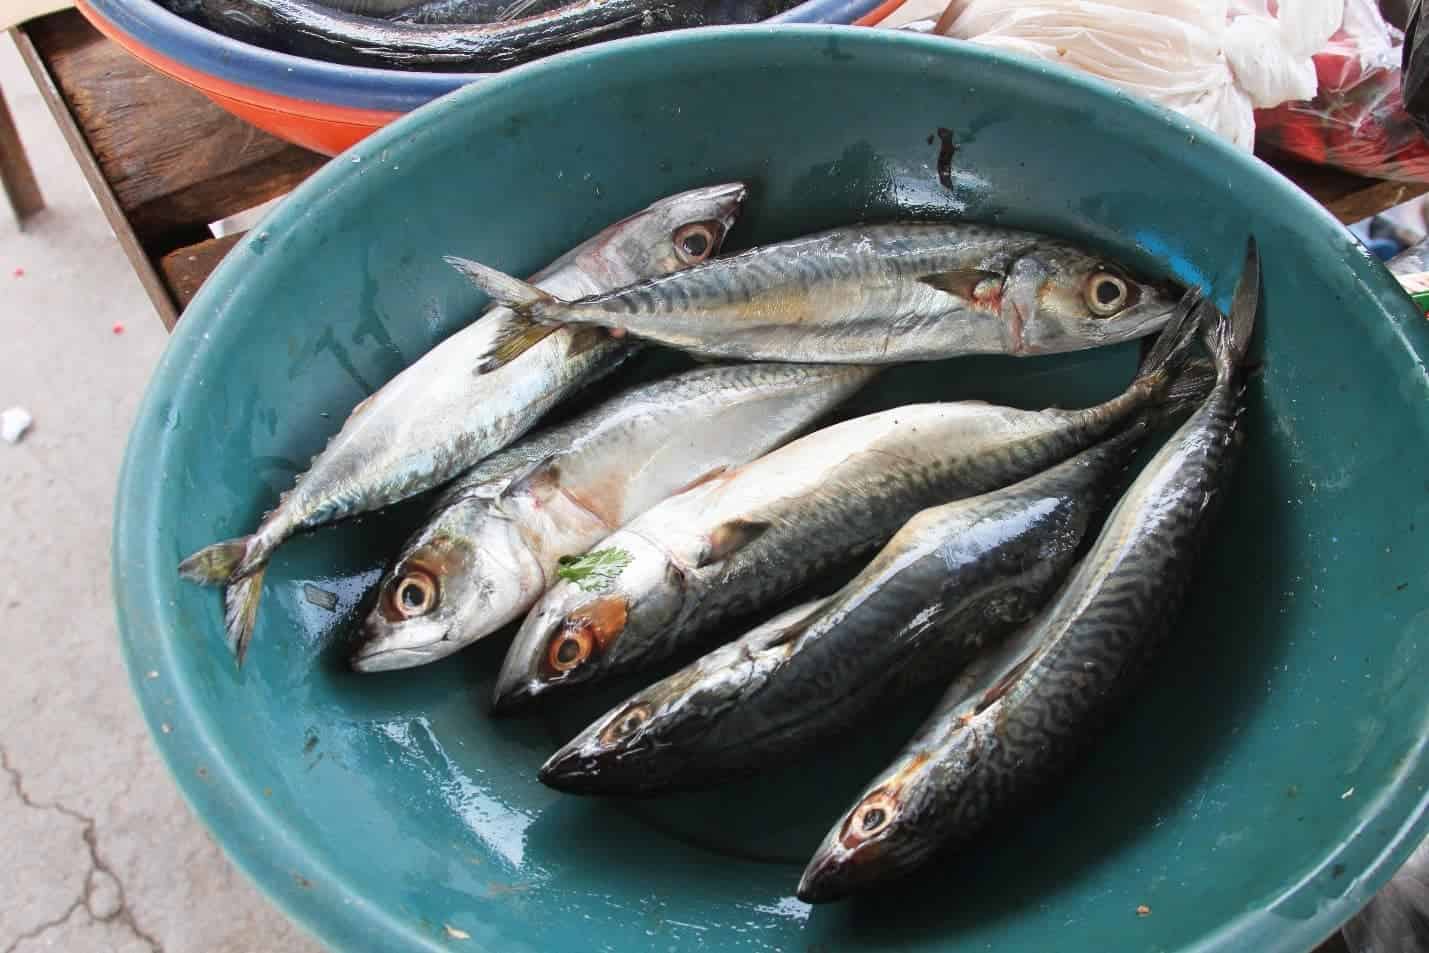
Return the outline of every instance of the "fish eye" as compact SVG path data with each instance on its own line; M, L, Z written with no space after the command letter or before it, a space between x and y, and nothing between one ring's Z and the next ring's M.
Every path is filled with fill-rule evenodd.
M633 734L651 718L651 707L644 703L638 703L630 706L616 718L603 734L603 740L610 742L618 741Z
M626 624L628 605L624 597L613 593L595 599L573 610L567 615L549 641L544 658L547 677L565 675L580 667L619 636Z
M675 231L673 237L676 253L685 264L695 264L704 260L712 254L718 244L719 226L712 222L699 222L684 225Z
M405 618L411 618L423 615L431 611L437 603L437 589L435 581L428 573L418 570L412 570L400 578L393 592L393 606L399 615Z
M1123 309L1129 301L1130 291L1126 281L1114 274L1105 271L1093 274L1087 283L1085 293L1086 304L1094 314L1105 317L1112 315Z
M548 648L547 659L550 668L556 672L563 673L575 669L589 658L594 642L593 636L584 628L565 628L551 640Z
M860 842L878 834L890 826L897 814L898 806L893 797L883 789L868 796L850 817L845 834L845 842Z

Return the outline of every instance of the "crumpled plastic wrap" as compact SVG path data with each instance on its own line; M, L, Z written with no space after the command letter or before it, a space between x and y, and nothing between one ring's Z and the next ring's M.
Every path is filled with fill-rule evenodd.
M936 31L968 41L1063 64L1103 78L1129 92L1157 102L1198 121L1249 151L1254 146L1256 130L1254 110L1316 95L1316 69L1311 59L1341 24L1345 0L1296 0L1289 4L1273 0L953 0L939 19Z
M1258 139L1262 145L1311 163L1333 166L1366 176L1409 181L1429 181L1429 143L1404 106L1401 82L1402 34L1383 19L1374 0L1346 0L1342 25L1314 57L1319 90L1309 101L1288 103L1257 113Z

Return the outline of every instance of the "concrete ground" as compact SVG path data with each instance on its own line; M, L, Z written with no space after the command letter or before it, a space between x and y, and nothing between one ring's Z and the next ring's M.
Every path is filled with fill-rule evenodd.
M20 231L0 196L0 410L21 404L34 416L34 426L19 445L0 445L0 648L0 953L101 953L314 953L322 949L267 902L228 861L189 811L154 750L130 693L119 650L109 588L109 543L114 485L131 419L167 337L8 38L0 36L0 81L38 175L49 208Z

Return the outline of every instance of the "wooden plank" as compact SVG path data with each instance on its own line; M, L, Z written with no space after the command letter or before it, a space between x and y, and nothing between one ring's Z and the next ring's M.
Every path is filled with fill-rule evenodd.
M26 220L44 208L44 201L29 160L2 91L0 91L0 182L21 228L23 228Z
M9 31L43 98L55 119L114 233L166 328L171 330L177 319L177 312L172 299L127 219L87 143L28 34L29 27L48 18L43 18Z
M160 269L180 309L185 309L206 279L243 236L239 233L216 239L211 239L168 253L160 262Z
M156 72L98 33L76 11L63 11L35 21L27 29L141 243L156 257L194 240L202 227L290 190L325 162L326 158L276 139L234 117L191 88Z
M1364 219L1429 191L1429 183L1403 182L1365 178L1327 167L1309 164L1275 155L1263 155L1264 159L1347 225Z

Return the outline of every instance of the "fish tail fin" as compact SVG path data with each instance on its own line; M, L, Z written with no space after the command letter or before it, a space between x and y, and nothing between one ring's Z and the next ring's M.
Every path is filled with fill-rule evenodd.
M1154 343L1143 358L1133 383L1151 387L1158 391L1167 388L1187 362L1196 339L1204 296L1201 288L1193 287L1184 294Z
M180 563L178 571L183 578L200 584L213 586L226 584L238 573L247 556L253 539L251 535L212 544L191 555Z
M486 373L502 366L548 335L562 323L561 314L567 303L526 282L475 261L455 256L446 256L446 261L494 301L513 310L517 319L506 323L478 366L479 372Z
M538 321L542 319L543 311L550 306L564 304L555 297L527 282L475 261L455 256L446 256L445 260L481 290L498 303L510 308L529 320Z
M241 666L252 633L268 555L259 551L257 534L211 544L180 563L179 572L185 578L204 585L225 585L225 639Z
M1259 306L1261 269L1256 240L1252 236L1247 243L1244 265L1235 290L1229 317L1219 316L1215 323L1206 330L1207 346L1215 358L1218 377L1225 379L1237 372L1244 363L1254 329L1256 314Z
M242 666L254 629L266 566L265 564L249 575L230 583L225 592L225 627L226 641L236 660L238 666Z

